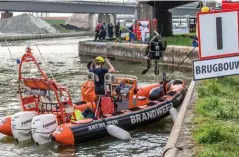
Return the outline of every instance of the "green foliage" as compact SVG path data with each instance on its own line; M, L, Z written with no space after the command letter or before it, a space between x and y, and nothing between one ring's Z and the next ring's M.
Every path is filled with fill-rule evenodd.
M165 37L166 40L168 45L172 45L187 46L192 46L192 40L191 38L187 36L183 36L176 35L174 36Z
M56 25L65 24L65 20L44 20L47 22L51 25Z
M224 145L220 143L218 144L213 144L203 145L204 148L202 152L201 150L197 157L238 157L239 152L237 147L234 145L228 144Z
M60 25L53 25L53 27L62 33L68 33L72 31L66 29Z
M214 79L203 81L203 85L199 86L197 89L198 95L198 99L194 108L196 117L193 120L195 127L193 131L193 136L196 143L197 157L235 157L239 156L239 133L238 135L239 129L238 121L239 119L239 81L238 77L233 76L229 77Z
M180 37L191 37L191 38L195 36L197 34L193 33L187 33L183 34L177 34L173 36Z

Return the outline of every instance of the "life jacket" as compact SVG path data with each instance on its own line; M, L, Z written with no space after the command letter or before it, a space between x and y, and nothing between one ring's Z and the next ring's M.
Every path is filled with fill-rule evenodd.
M81 120L82 120L86 117L83 116L81 111L79 110L75 110L74 112L76 117L76 121ZM75 120L73 116L73 115L71 117L70 116L71 122L75 122Z
M122 33L124 28L123 26L120 26L120 33Z
M95 89L95 85L94 81L90 80L86 81L86 82L82 84L81 89L82 101L89 102L94 102L96 99Z

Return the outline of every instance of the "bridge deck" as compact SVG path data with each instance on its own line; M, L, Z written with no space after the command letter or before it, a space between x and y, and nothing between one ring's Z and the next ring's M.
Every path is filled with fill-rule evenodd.
M71 2L71 3L54 2L30 1L24 1L26 2L20 1L15 1L0 1L0 11L4 11L25 12L42 12L57 13L55 12L62 13L98 13L119 14L134 14L135 9L136 5L129 4L123 3L122 4L110 3L92 2L88 2L84 1L75 3Z

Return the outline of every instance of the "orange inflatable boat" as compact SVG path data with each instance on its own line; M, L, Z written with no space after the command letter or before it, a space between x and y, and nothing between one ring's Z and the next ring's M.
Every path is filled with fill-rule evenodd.
M166 82L156 83L151 84L141 87L137 87L137 77L126 75L113 75L109 74L105 75L105 90L106 92L104 96L97 96L94 92L94 73L88 73L88 79L81 87L82 101L73 104L71 96L68 90L57 83L54 78L49 78L44 72L33 55L30 48L27 48L25 53L22 57L19 64L19 94L21 102L21 112L2 118L0 122L0 133L4 134L8 136L13 136L18 142L30 139L32 135L35 142L39 144L43 144L51 140L63 144L72 144L87 140L96 136L102 136L105 132L105 123L101 123L103 119L108 124L116 124L125 127L129 127L135 124L160 118L168 114L170 108L179 106L185 95L185 86L183 80L174 80ZM34 68L29 70L29 67Z
M185 96L186 92L184 82L181 80L174 80L167 82L163 82L151 85L152 88L137 88L136 83L137 79L118 77L112 81L113 75L106 74L106 78L109 77L105 84L110 86L109 87L110 90L107 96L101 96L98 100L97 106L93 117L87 117L84 119L73 122L62 124L55 130L51 138L51 140L64 145L72 145L97 138L101 137L108 134L107 125L116 125L120 127L125 129L134 127L141 124L148 123L154 120L156 120L168 115L170 110L172 107L177 108L182 102ZM118 93L117 90L118 86L114 86L123 80L126 89L121 89ZM142 91L149 91L147 94ZM140 96L139 94L143 95L145 96Z

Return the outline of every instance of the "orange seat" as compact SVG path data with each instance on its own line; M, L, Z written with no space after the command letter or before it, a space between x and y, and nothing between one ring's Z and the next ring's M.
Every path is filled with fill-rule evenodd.
M114 113L115 108L114 110L114 104L111 99L112 98L108 97L104 96L106 97L101 97L101 110L104 115L110 114Z

